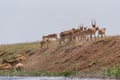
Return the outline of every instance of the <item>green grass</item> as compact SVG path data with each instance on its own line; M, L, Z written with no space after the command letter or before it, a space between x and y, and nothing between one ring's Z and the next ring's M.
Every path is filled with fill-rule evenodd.
M0 76L63 76L67 77L74 76L78 73L76 71L72 71L58 72L52 72L46 71L48 72L36 71L22 71L8 70L1 70L0 72Z
M75 71L65 71L63 72L59 72L55 74L58 76L63 76L67 77L74 76L79 72Z
M0 49L5 49L3 50L7 52L2 56L0 56L1 57L0 60L1 62L2 58L7 58L8 59L16 55L17 54L22 54L27 55L28 54L29 56L29 53L26 53L26 51L31 51L32 52L37 49L38 49L40 45L39 46L39 42L33 42L29 43L24 43L14 44L4 45L0 45Z
M38 76L42 73L40 72L35 71L31 71L25 72L27 71L21 71L9 70L4 70L0 71L0 76Z
M110 68L104 71L104 75L111 78L120 78L120 65L116 65L116 66Z
M21 70L23 71L9 70L0 70L0 76L60 76L71 77L75 76L74 77L76 76L81 77L94 77L109 78L120 78L120 65L116 65L116 66L110 68L104 71L100 70L101 71L91 71L83 73L81 73L77 71L72 70L68 71L61 72L57 72L43 71L33 71L35 70L31 71L25 71Z

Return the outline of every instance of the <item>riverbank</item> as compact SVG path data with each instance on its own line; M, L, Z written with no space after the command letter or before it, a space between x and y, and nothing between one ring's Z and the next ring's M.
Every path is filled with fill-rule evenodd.
M119 79L120 77L120 66L118 65L115 66L110 68L104 71L92 71L86 72L72 71L57 72L53 72L45 71L47 72L41 71L28 71L20 70L22 71L10 70L6 70L0 71L0 76L22 76L20 77L24 76L28 77L33 76L33 77L42 76L46 76L53 77L51 76L61 77L62 76L67 77L71 77L86 78L94 78L98 79L96 78L105 79L109 79L107 78L114 79Z
M41 50L39 42L25 43L16 44L2 45L0 47L0 62L2 65L2 60L6 58L9 62L13 61L11 59L18 54L21 54L25 56L26 58L26 60L22 62L24 65L24 70L22 71L8 70L0 70L0 76L69 76L84 77L88 77L113 78L119 78L120 76L120 72L119 68L120 58L120 36L111 36L104 39L98 39L95 41L87 42L84 44L83 45L80 41L76 44L72 44L66 45L59 47L57 46L58 42L59 41L54 41L50 44L48 49L45 48Z

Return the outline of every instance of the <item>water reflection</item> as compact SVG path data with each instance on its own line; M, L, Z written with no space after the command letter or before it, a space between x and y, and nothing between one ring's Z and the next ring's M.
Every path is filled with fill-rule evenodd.
M87 78L73 78L59 77L45 77L47 76L43 77L17 77L15 76L11 77L7 76L9 77L0 77L0 80L117 80L115 79L101 79Z

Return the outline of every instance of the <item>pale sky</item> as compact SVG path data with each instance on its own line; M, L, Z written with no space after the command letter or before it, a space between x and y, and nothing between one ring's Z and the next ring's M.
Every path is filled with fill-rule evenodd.
M41 37L44 35L55 33L59 34L62 31L73 28L78 28L79 25L82 24L89 27L91 26L91 20L94 19L96 20L98 26L101 28L105 27L107 30L106 34L109 35L118 35L120 34L119 29L120 31L120 0L0 0L0 44L7 44L16 43L36 41L41 40Z

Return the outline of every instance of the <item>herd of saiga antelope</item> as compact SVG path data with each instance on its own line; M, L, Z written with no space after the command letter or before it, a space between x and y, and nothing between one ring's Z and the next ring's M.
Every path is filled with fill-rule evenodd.
M96 25L96 21L94 19L94 23L92 20L91 23L92 21L92 26L90 28L86 27L82 26L84 25L79 25L81 26L77 29L73 28L74 29L64 31L59 34L60 37L58 46L61 46L63 44L61 43L68 44L76 42L81 41L84 43L86 41L91 41L93 39L97 40L96 39L96 33L98 30L98 38L100 35L102 39L104 35L105 37L106 35L105 36L106 28L100 28ZM43 48L45 45L46 43L48 49L48 46L52 39L55 38L57 41L58 39L57 34L49 34L51 35L44 36L42 37L42 41L40 41L41 48Z

